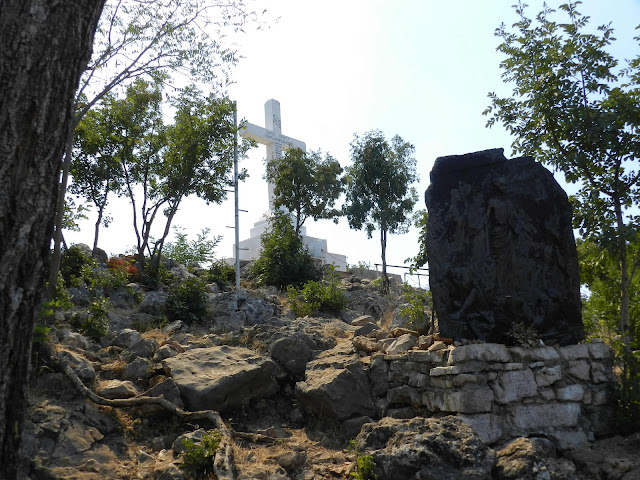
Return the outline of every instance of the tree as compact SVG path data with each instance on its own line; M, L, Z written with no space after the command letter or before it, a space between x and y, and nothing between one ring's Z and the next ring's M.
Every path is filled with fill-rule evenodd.
M101 225L108 226L110 219L104 215L110 193L120 194L122 189L122 179L121 168L117 155L118 144L116 140L117 126L113 124L113 119L109 113L115 101L113 95L109 94L105 96L105 101L100 107L90 111L82 118L75 130L74 147L74 154L70 171L73 181L69 189L71 193L79 195L89 200L96 207L98 215L95 223L93 249L98 248L99 230Z
M410 222L409 214L417 201L417 193L411 184L417 181L416 162L413 157L414 147L397 135L388 142L381 131L375 130L366 133L361 138L356 135L351 147L352 165L346 168L346 201L343 209L351 228L359 230L365 227L369 239L376 228L380 229L380 238L383 276L383 291L389 292L389 279L387 275L386 254L387 237L389 233L406 233Z
M274 207L279 208L283 207L295 215L295 230L298 235L302 226L309 217L315 220L333 218L335 222L340 212L333 208L343 189L340 177L342 169L338 161L328 154L322 160L321 151L308 153L298 148L287 149L282 157L269 160L266 167L266 176L268 181L274 184Z
M188 77L193 82L198 81L213 85L218 91L228 84L230 68L237 63L238 57L235 46L222 43L225 33L240 31L245 23L258 19L256 13L248 10L244 0L108 0L96 33L95 47L90 63L83 76L75 98L74 116L69 128L58 198L54 244L54 254L49 278L50 294L55 291L55 284L59 267L62 217L69 170L71 165L74 130L82 118L110 92L127 85L137 78L162 78L164 83L170 83L178 77Z
M504 99L490 92L491 104L484 113L490 116L488 127L500 121L515 138L513 148L516 153L531 155L563 172L567 181L579 184L579 191L571 198L574 208L574 225L582 237L606 249L618 268L619 312L619 331L626 338L629 332L630 290L640 262L638 237L639 217L633 209L640 199L640 169L637 162L640 157L640 61L636 59L623 69L618 69L618 62L605 50L614 39L611 25L599 26L596 33L587 33L588 18L577 12L578 2L571 2L559 6L566 16L566 23L558 23L550 19L555 11L546 6L537 16L535 22L525 16L525 6L520 2L515 6L519 19L512 34L503 24L495 32L503 42L497 49L508 57L501 62L504 82L514 84L513 96Z
M322 274L304 244L301 236L296 233L289 214L276 209L269 221L269 228L261 235L261 253L251 266L251 273L256 278L258 285L274 285L281 290L290 285L298 287L310 280L319 280Z
M415 213L413 218L414 226L419 229L419 250L416 256L405 259L405 263L410 263L410 270L413 274L421 267L427 264L428 260L427 247L426 241L428 217L428 213L426 209L422 209Z
M79 0L71 2L4 0L0 4L0 92L0 177L0 277L0 478L9 480L17 478L19 445L21 440L32 336L36 310L40 304L52 230L60 168L68 130L73 113L73 96L90 56L93 36L104 2L96 0Z

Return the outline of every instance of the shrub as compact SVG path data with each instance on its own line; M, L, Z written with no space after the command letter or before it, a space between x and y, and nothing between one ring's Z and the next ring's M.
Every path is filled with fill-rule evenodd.
M188 324L193 323L200 323L206 320L207 312L207 301L206 284L201 278L193 277L171 287L167 300L167 313L172 320L179 319Z
M127 283L136 279L139 272L137 265L134 265L132 259L127 257L113 257L106 262L107 267L114 277L118 278L123 283Z
M184 440L183 443L185 450L182 455L183 461L180 467L187 475L188 478L201 479L213 474L213 463L216 452L220 446L221 434L214 430L205 433L200 441L196 443L192 440Z
M622 341L615 341L612 345L616 350L616 363L620 369L620 377L616 392L617 400L616 410L614 419L618 431L623 434L630 434L640 431L640 351L626 352Z
M348 450L356 453L356 471L350 473L350 476L358 480L377 480L378 478L374 471L376 466L372 456L359 451L357 448L355 439L349 442Z
M82 275L82 270L84 266L97 267L97 261L92 257L90 253L86 252L82 245L73 245L64 252L61 258L60 271L64 280L66 285L71 286L78 286L80 282L79 279Z
M322 274L303 243L301 236L297 234L291 223L290 217L285 213L277 211L271 218L268 230L263 233L261 239L262 249L260 255L254 262L251 268L251 273L256 279L258 285L272 285L277 287L281 290L290 285L297 287L311 280L318 280Z
M287 291L290 305L294 313L297 317L301 317L309 315L315 311L321 311L336 314L345 307L347 300L343 292L337 286L337 277L332 267L323 282L312 281L308 282L299 290L289 285Z
M208 282L216 283L220 286L234 284L235 280L235 268L227 263L223 260L220 260L213 262L207 273L206 278Z
M108 298L100 297L93 301L90 305L87 318L80 327L80 331L85 335L95 340L97 340L107 334L109 325L107 314L108 302Z
M407 326L415 330L428 330L429 326L429 322L427 317L425 314L425 310L431 303L431 292L426 290L417 289L405 284L403 288L403 299L406 304L400 311L400 313L408 318Z
M220 236L214 237L211 241L207 238L210 233L210 228L205 228L199 233L196 240L188 241L186 234L182 233L178 227L174 227L176 238L176 242L168 242L163 249L163 255L183 265L188 265L194 263L208 263L212 261L214 257L214 249L221 240Z

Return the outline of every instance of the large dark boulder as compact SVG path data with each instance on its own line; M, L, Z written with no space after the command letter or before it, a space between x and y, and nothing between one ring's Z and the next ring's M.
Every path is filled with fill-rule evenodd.
M551 173L529 156L507 160L501 148L463 155L438 158L431 172L431 184L424 195L428 210L427 245L433 302L442 335L456 338L479 339L489 342L514 343L508 334L516 322L534 329L543 341L564 345L576 343L585 337L581 314L580 287L576 248L571 224L572 212L566 195Z

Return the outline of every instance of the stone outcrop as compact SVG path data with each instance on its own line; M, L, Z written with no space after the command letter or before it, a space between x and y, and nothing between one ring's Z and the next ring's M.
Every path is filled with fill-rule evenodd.
M252 399L273 395L277 390L277 385L273 377L277 368L272 360L262 357L251 350L241 347L220 346L207 348L196 348L163 360L162 364L177 386L188 409L195 411L200 410L221 410L246 404Z
M375 463L375 472L377 478L398 479L455 480L462 478L484 479L488 480L492 478L492 470L496 462L495 452L488 448L469 426L455 417L442 418L415 418L408 420L385 418L378 422L364 425L356 440L358 448L370 455Z
M425 195L429 215L426 238L429 255L429 279L441 335L458 339L478 339L489 342L509 343L514 341L508 335L513 325L518 323L535 330L538 336L547 343L574 344L584 338L581 310L577 256L571 222L572 211L566 195L551 173L530 157L506 160L502 148L463 155L438 158L431 172L431 183Z
M359 358L349 344L341 344L333 349L323 352L314 360L307 364L305 380L296 384L296 395L306 411L317 415L321 415L340 420L344 420L354 416L373 415L375 411L369 388L369 381Z

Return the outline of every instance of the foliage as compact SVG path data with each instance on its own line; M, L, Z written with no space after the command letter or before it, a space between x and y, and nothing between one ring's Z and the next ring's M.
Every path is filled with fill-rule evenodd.
M374 471L376 466L373 457L357 450L356 443L353 439L352 441L350 441L348 449L356 453L356 471L350 473L350 476L358 480L377 480L378 478Z
M503 42L497 49L507 57L501 63L504 81L513 84L513 95L503 99L490 92L491 104L484 113L489 116L488 127L500 121L515 138L513 148L516 153L531 155L563 172L568 183L579 183L579 191L571 198L574 208L574 224L583 238L594 242L607 250L619 268L619 330L626 338L629 325L629 293L640 258L640 244L636 241L640 218L633 209L640 199L640 112L637 106L640 100L640 57L623 68L618 68L618 61L606 50L615 39L610 25L599 26L596 33L588 32L588 19L577 11L580 2L571 1L559 7L566 19L559 23L552 19L555 11L546 5L533 22L525 14L526 5L520 2L515 7L519 20L513 25L514 33L503 24L495 32Z
M578 255L580 266L581 284L588 288L588 294L583 295L583 319L588 337L602 338L610 342L619 332L617 327L620 316L620 271L615 259L608 250L602 247L592 240L578 239L577 244ZM630 348L635 349L640 348L640 278L634 275L629 292L629 303L630 319L629 330L631 338ZM638 247L632 243L629 247L629 253Z
M624 435L640 431L640 351L636 351L630 354L625 353L624 345L620 342L614 345L618 354L618 358L621 369L621 376L620 381L617 387L617 406L615 417L617 431Z
M405 304L401 309L400 314L408 318L407 326L415 330L429 330L429 321L426 315L425 311L431 304L431 292L418 288L414 288L409 285L405 284L402 293Z
M333 268L329 268L329 271L322 282L314 281L313 280L305 283L301 289L297 289L291 286L287 288L288 299L292 310L297 317L303 317L318 311L337 314L346 306L347 299L343 292L338 288L338 278Z
M118 131L119 133L118 117L110 115L115 101L113 94L106 94L101 106L87 113L80 121L75 129L74 142L74 153L70 168L70 173L73 179L68 191L87 199L96 207L98 215L94 230L94 248L98 246L99 230L101 225L107 227L111 221L110 217L105 215L109 194L114 193L118 195L122 195L123 180L119 160Z
M386 268L386 249L388 233L406 233L409 221L408 216L417 201L417 193L411 184L418 180L416 172L416 162L413 156L414 147L397 135L392 138L390 142L386 140L382 132L376 130L365 133L361 138L356 135L351 147L352 165L346 168L346 201L342 211L347 217L350 227L359 230L365 227L369 239L376 228L380 229L380 236L383 277L383 290L386 294L389 290L389 281Z
M122 278L123 283L133 281L137 278L139 271L138 267L134 263L132 257L113 257L108 259L106 263L107 267L115 277Z
M77 222L81 220L85 220L88 218L86 212L90 209L83 202L77 205L73 197L67 197L65 201L62 225L62 229L79 232L80 228Z
M333 208L343 189L341 178L342 169L338 161L326 153L324 161L320 151L308 153L298 148L287 149L282 158L273 158L268 161L266 167L266 177L268 181L274 184L274 207L279 208L283 207L294 215L296 233L300 233L300 228L308 218L319 219L333 218L336 223L340 212Z
M188 478L195 479L209 478L207 476L213 474L213 463L216 451L218 450L222 437L220 433L214 430L211 430L204 433L202 439L197 443L192 440L183 440L183 445L186 449L182 454L183 461L180 467L187 475Z
M40 323L35 323L32 340L33 344L42 343L48 341L49 337L50 328Z
M97 262L91 255L84 251L80 245L73 245L65 251L62 257L60 271L65 284L71 286L78 283L78 278L82 276L82 270L84 266L97 267ZM56 291L58 286L56 281Z
M217 236L212 239L208 239L210 232L210 228L203 228L195 240L188 241L186 234L181 231L178 227L174 227L176 242L168 242L164 247L164 256L170 258L183 265L198 264L208 264L214 259L214 249L221 240L221 236Z
M235 282L235 268L223 260L217 260L212 263L211 266L207 272L206 277L207 281L216 283L220 286L224 286L232 284Z
M90 338L97 340L107 334L109 326L107 311L109 303L108 298L100 297L91 302L88 313L89 315L79 328L82 333Z
M533 348L541 346L541 342L540 335L535 328L528 326L521 322L514 322L506 336L512 340L514 346L529 348Z
M170 288L167 300L167 313L172 320L178 319L187 324L200 323L204 322L207 317L207 291L205 282L196 276L185 280Z
M322 274L304 245L301 236L296 233L290 218L287 214L277 210L270 219L268 229L261 235L261 251L259 257L252 263L251 272L257 281L258 285L273 285L283 290L287 285L299 286L311 280L318 280Z
M419 250L416 256L406 259L405 262L410 264L410 273L415 273L417 269L427 264L428 260L426 241L428 216L427 209L423 209L416 212L413 217L413 223L419 230L418 244Z

